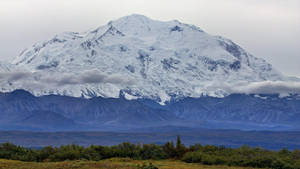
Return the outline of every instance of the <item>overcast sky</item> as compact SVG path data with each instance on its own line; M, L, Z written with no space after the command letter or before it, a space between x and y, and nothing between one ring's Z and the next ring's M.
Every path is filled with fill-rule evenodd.
M182 22L196 25L205 31L211 34L224 36L232 40L257 57L264 58L280 71L288 75L300 76L300 0L0 0L0 60L8 60L19 54L23 49L30 46L36 42L48 39L59 33L67 31L84 31L104 25L109 21L127 15L135 13L142 14L154 19L166 21L176 19Z

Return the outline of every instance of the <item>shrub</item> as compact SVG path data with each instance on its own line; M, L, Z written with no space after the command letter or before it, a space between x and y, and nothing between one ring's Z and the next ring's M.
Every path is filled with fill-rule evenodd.
M202 161L202 153L200 152L189 152L187 153L183 156L182 161L190 163L201 163Z
M164 152L162 147L154 144L144 144L139 153L139 155L141 158L142 159L156 159L154 160L161 159L165 159L167 158L167 154Z

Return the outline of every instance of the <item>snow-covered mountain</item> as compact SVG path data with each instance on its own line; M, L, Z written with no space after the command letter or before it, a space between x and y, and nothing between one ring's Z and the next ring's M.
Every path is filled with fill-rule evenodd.
M6 92L21 88L29 91L36 95L55 94L79 97L90 97L99 96L116 98L123 94L128 100L143 97L153 99L162 104L174 97L198 97L205 95L221 97L230 93L233 87L253 82L272 81L283 81L288 79L277 71L266 61L255 57L230 40L222 37L209 35L198 27L182 23L176 20L165 22L153 20L141 15L130 15L108 23L94 30L81 33L73 32L62 33L47 41L36 44L25 50L13 60L10 67L0 64L0 71L10 72L9 77L0 79L1 90Z

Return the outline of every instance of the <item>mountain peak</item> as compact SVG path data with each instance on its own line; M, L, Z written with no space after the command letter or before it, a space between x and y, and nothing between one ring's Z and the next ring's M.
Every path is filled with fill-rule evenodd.
M258 82L268 80L282 80L286 78L273 69L271 65L262 59L257 58L247 52L241 47L229 40L221 37L209 35L196 26L182 23L178 21L169 21L165 22L153 20L143 15L133 14L113 21L92 31L83 33L65 33L43 43L37 44L26 50L13 61L16 67L25 69L32 73L11 84L7 84L7 80L0 79L0 83L4 91L22 88L32 91L37 95L52 94L91 97L97 96L108 97L119 97L121 91L127 99L140 98L150 98L162 104L174 97L199 97L203 95L217 96L221 97L233 91L219 84L225 83L230 86L242 83Z
M122 20L127 20L128 21L129 20L138 21L153 20L148 17L144 15L138 14L130 14L132 15L128 15L120 18L115 21Z
M113 20L109 22L108 21L108 25L117 25L121 26L123 24L127 25L131 24L129 25L134 25L134 24L138 26L138 25L149 24L152 22L156 22L155 21L143 15L137 14L133 14L131 15L125 16L115 20Z

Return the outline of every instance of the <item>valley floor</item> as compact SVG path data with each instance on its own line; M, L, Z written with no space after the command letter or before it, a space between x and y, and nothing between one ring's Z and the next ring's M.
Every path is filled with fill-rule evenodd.
M99 131L57 132L41 132L19 131L0 131L0 144L6 142L25 147L41 148L49 145L57 147L64 145L76 144L87 147L91 145L102 145L106 146L117 145L125 142L129 142L135 144L141 143L146 144L151 144L153 143L161 145L169 141L175 142L179 134L184 144L187 146L199 143L203 145L223 145L227 147L239 147L246 145L253 147L260 147L271 150L280 150L283 148L287 148L291 150L300 148L300 131L279 131L275 132L269 131L251 131L207 129L179 128L181 127L167 127L165 128L158 128L152 131L148 132L139 131L135 132L103 132Z
M178 161L166 160L157 160L159 161L148 160L144 161L140 160L133 160L125 158L114 158L105 160L97 161L76 161L54 162L25 162L10 160L4 160L0 159L0 169L100 169L141 169L137 167L144 164L149 165L150 162L155 166L161 169L249 169L251 168L239 167L217 166L212 166L186 163Z

